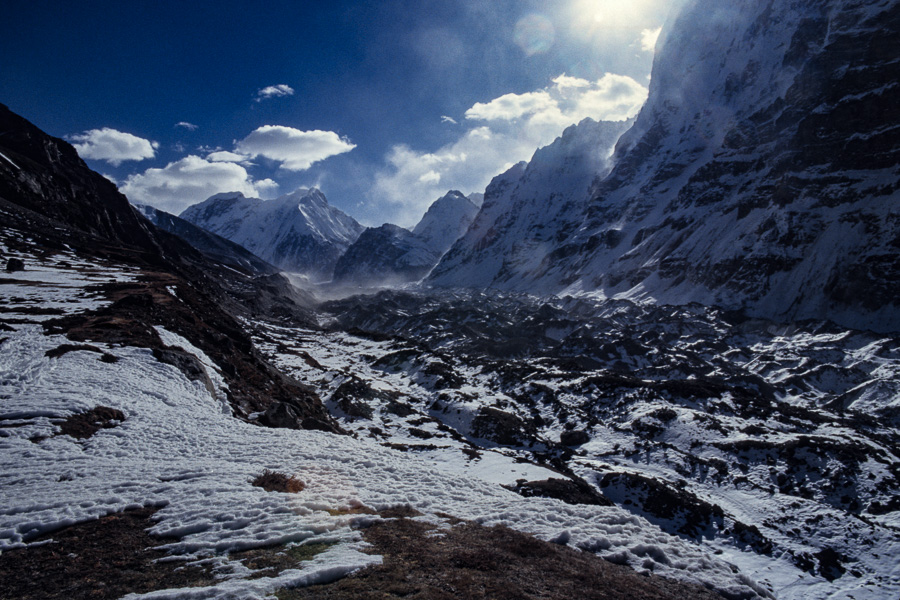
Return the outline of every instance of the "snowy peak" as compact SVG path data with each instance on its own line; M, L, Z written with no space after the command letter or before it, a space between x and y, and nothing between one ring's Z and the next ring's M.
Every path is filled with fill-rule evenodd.
M252 275L269 275L277 273L278 269L253 254L241 246L225 238L210 232L183 219L148 205L134 205L137 210L148 220L161 229L178 236L211 259L230 268Z
M424 239L428 245L438 256L442 255L465 233L477 214L480 207L460 192L453 190L434 202L420 221L413 230L414 233Z
M329 205L324 195L317 189L301 189L272 200L249 199L238 193L218 194L201 203L191 206L180 215L183 219L237 243L283 270L304 274L319 280L330 279L335 263L340 256L364 229L355 220L336 208Z

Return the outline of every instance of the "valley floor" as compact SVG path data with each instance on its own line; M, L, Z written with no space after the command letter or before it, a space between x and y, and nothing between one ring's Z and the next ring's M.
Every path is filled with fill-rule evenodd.
M759 334L746 329L738 343L711 317L694 315L691 327L657 348L678 359L680 373L640 349L654 343L632 328L636 346L613 340L617 355L601 362L604 349L583 346L600 318L626 324L629 315L591 313L575 328L567 320L576 310L526 305L518 316L501 307L513 323L543 310L541 347L483 327L496 316L460 303L393 297L328 307L332 328L321 332L246 320L260 349L285 372L313 387L350 435L262 427L233 416L224 369L190 341L158 324L153 328L164 346L195 356L206 376L193 379L146 348L90 341L77 343L43 325L55 318L95 310L105 304L103 283L140 279L141 273L61 251L43 256L28 251L29 240L7 229L0 255L23 259L25 270L2 275L0 286L0 572L24 551L63 548L73 528L123 514L149 526L160 561L199 570L192 587L170 574L127 598L295 598L290 589L336 581L364 567L395 565L403 550L377 533L454 540L470 535L478 556L455 556L456 567L490 572L491 536L506 536L500 528L477 538L474 526L502 526L651 574L712 589L729 598L895 598L900 588L896 427L887 412L870 421L849 412L850 405L872 406L896 393L900 357L896 340L850 332ZM847 388L841 412L829 407L809 385L841 387L849 354L862 381ZM273 493L250 483L267 469L302 480L302 491ZM553 555L535 542L507 541L494 547L494 561L509 561L509 553ZM662 583L644 597L702 597L703 591L665 591ZM465 309L469 315L449 332L434 319ZM500 355L484 352L484 339L506 348ZM722 372L714 377L701 365L715 364ZM78 560L70 549L55 560ZM583 566L588 581L599 572ZM380 577L370 569L354 577ZM655 328L674 333L657 318Z

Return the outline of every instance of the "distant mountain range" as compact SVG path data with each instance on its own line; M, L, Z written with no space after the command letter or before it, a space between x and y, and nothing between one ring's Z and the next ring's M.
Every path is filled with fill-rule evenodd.
M328 203L319 190L301 190L269 202L223 193L184 211L183 219L228 238L280 268L347 285L405 284L426 277L424 285L439 287L492 288L546 295L578 294L671 304L697 302L774 320L829 319L847 326L885 330L900 330L900 211L900 128L895 127L900 86L889 84L900 76L900 9L896 3L863 3L840 0L788 4L771 1L754 4L691 0L659 41L648 101L635 121L612 123L586 120L567 129L559 139L490 182L480 207L456 191L438 200L412 232L389 225L367 230Z
M363 226L337 208L330 206L322 192L315 188L298 190L273 200L248 199L238 192L218 194L183 211L180 216L184 220L239 244L254 254L285 271L307 275L313 280L329 280L338 259L363 231Z
M480 194L467 197L458 191L451 191L433 203L416 227L411 231L389 224L366 230L338 261L334 273L334 282L362 286L385 285L396 285L419 281L427 275L456 240L466 232L479 210L479 205L472 201L482 201Z

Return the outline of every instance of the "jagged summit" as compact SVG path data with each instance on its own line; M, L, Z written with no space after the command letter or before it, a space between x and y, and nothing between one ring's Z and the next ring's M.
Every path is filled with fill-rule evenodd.
M412 232L424 239L433 252L440 257L465 233L478 212L479 206L459 191L452 190L431 205Z
M218 194L185 210L179 217L239 244L265 260L284 270L309 275L312 279L330 280L336 261L364 229L360 224L337 208L330 206L321 190L302 188L272 200L249 198L238 192Z

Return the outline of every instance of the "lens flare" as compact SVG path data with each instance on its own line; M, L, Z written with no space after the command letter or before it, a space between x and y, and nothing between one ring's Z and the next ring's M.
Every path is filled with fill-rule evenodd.
M551 49L555 41L556 34L554 26L548 18L538 13L532 13L519 20L515 26L514 37L515 43L529 56L545 53Z

